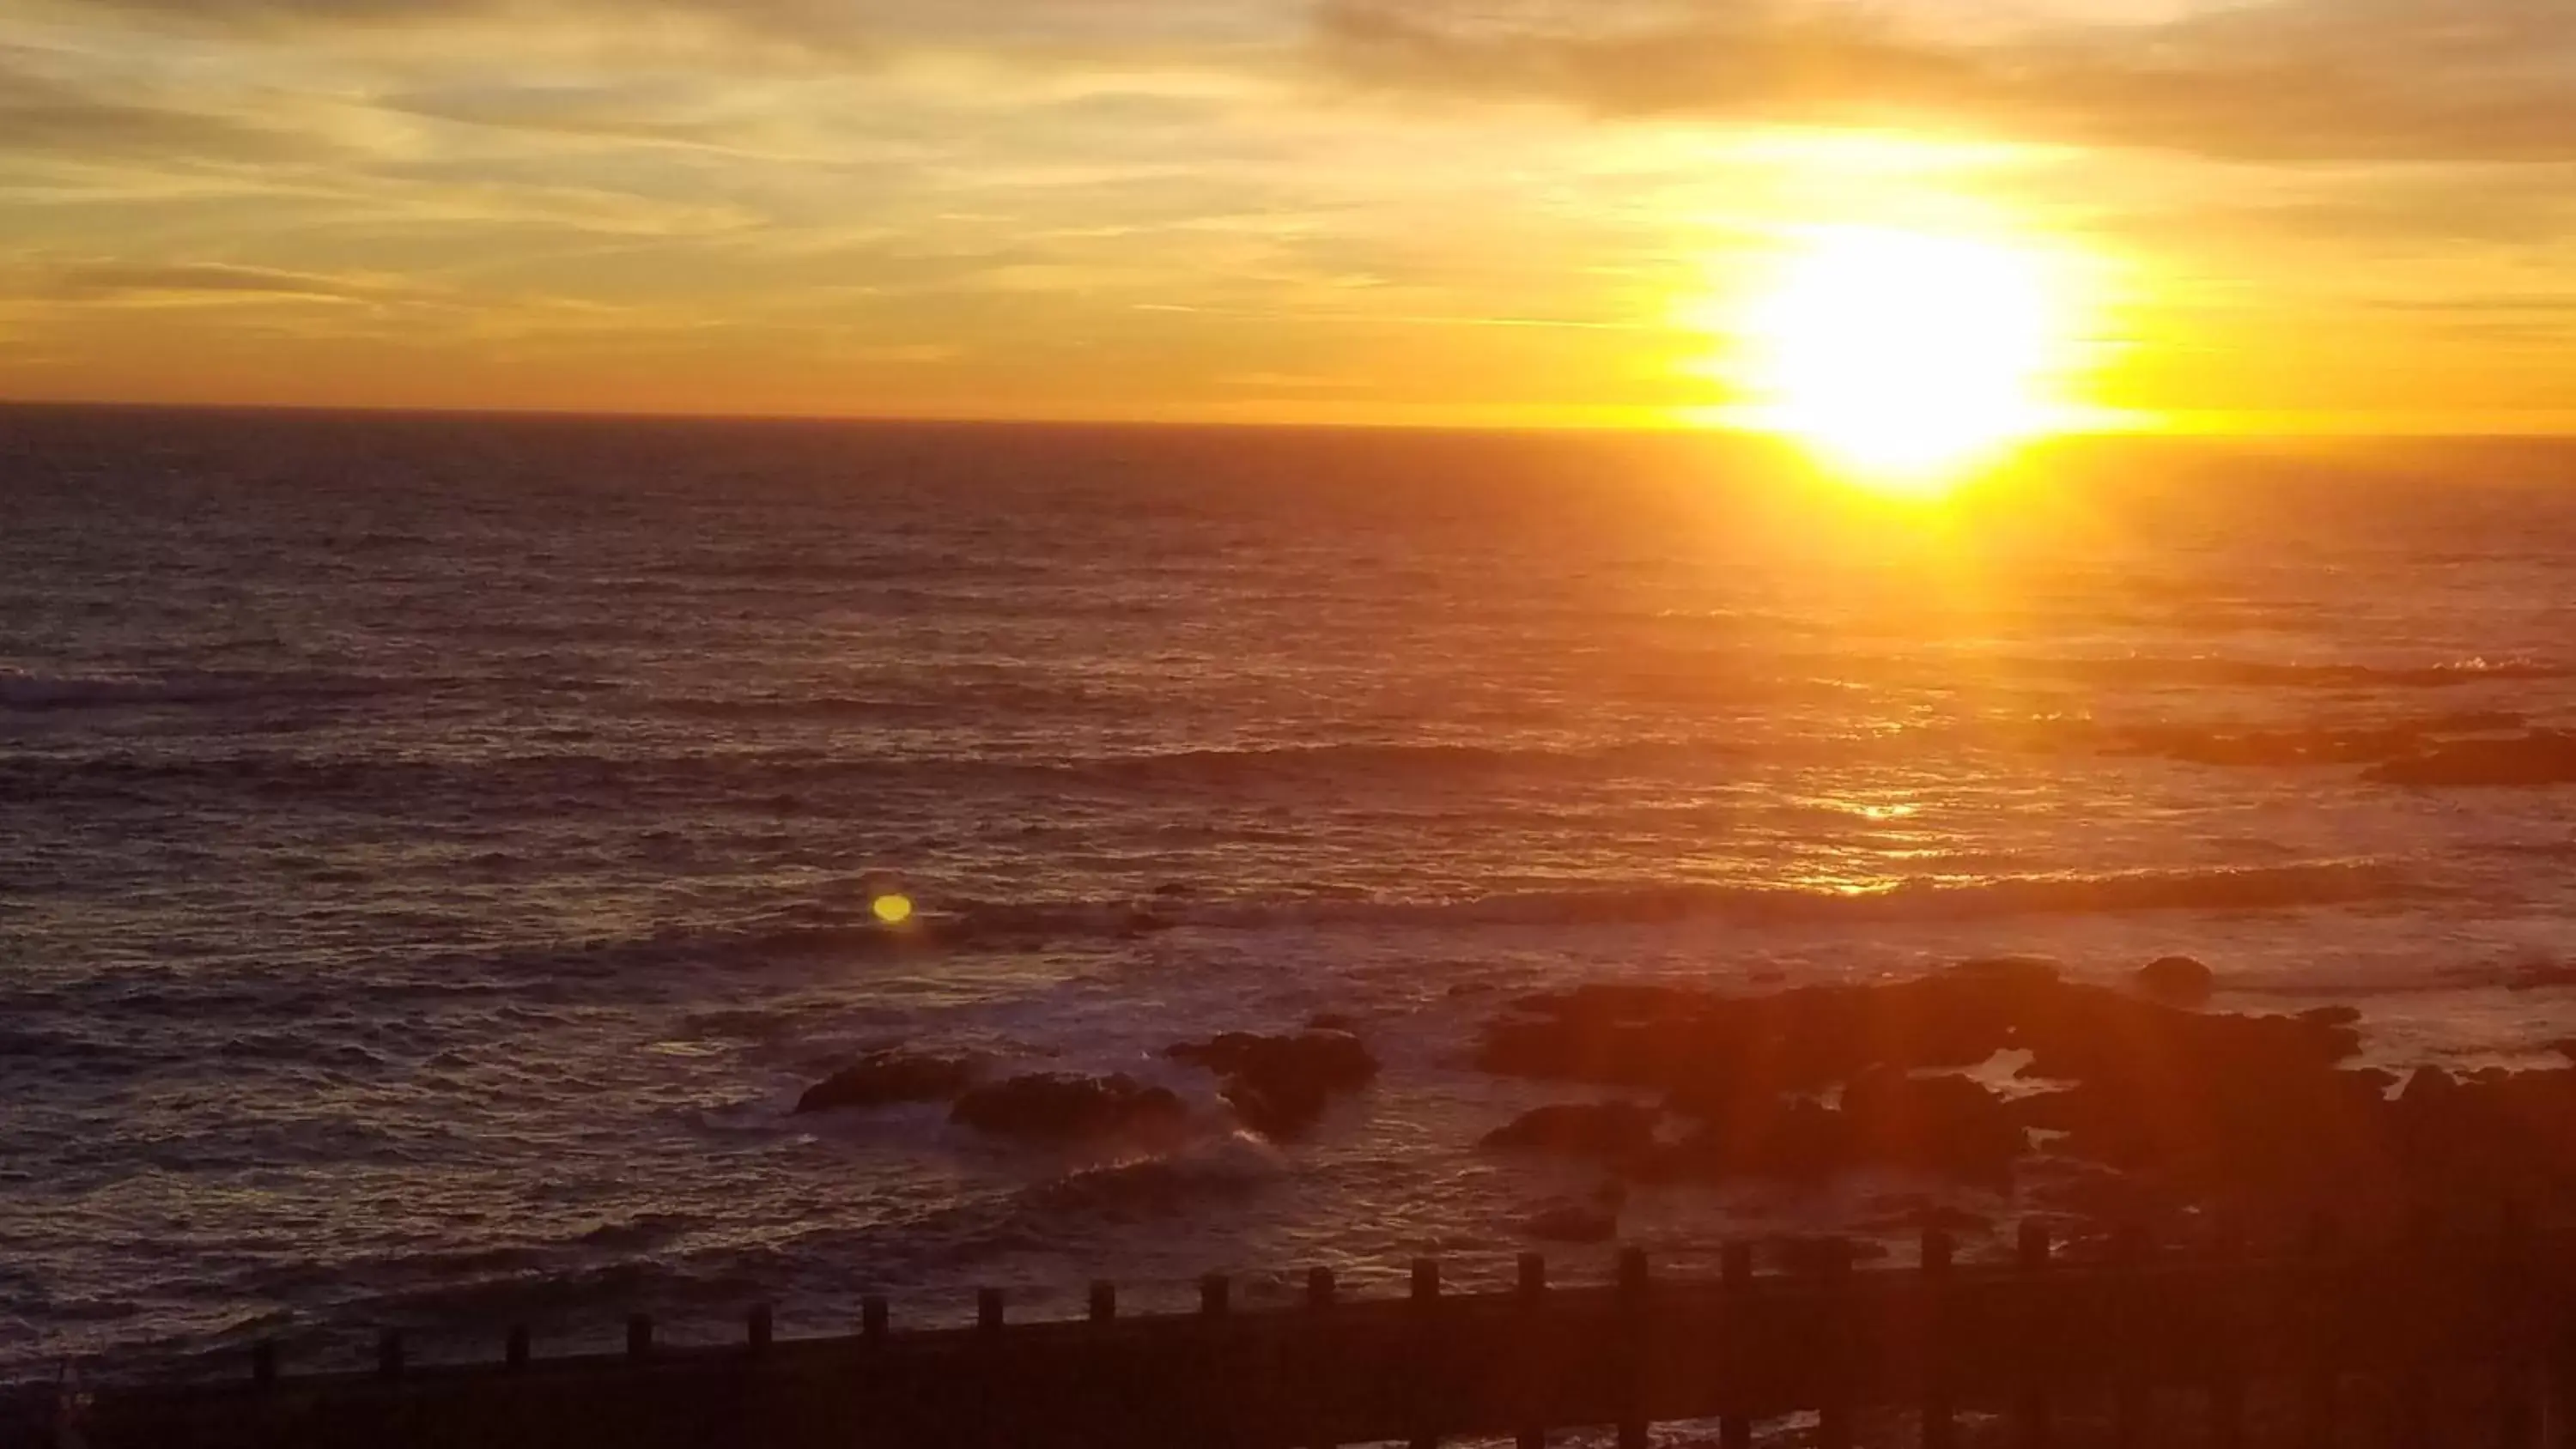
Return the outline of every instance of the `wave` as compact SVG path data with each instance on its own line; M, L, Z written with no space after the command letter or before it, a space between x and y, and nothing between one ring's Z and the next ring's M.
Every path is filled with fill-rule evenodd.
M2281 662L2222 657L2115 656L1996 661L1998 671L2050 674L2101 684L2195 684L2317 689L2450 688L2493 682L2525 682L2567 678L2569 669L2526 657L2494 659L2473 657L2421 666Z
M1229 1200L1250 1195L1288 1174L1286 1162L1275 1148L1240 1134L1218 1137L1178 1153L1086 1167L1020 1191L1016 1205L1039 1215L1068 1215L1114 1222L1128 1222L1176 1216L1210 1200Z
M175 671L145 674L59 674L12 669L0 670L0 711L28 713L168 706L200 706L242 703L305 703L379 695L406 686L378 677L309 672L225 672Z
M2286 661L2223 655L2035 655L1930 649L1906 654L1800 654L1767 656L1736 650L1687 653L1670 662L1673 668L1687 662L1691 678L1777 685L1798 679L1929 686L2056 681L2099 687L2167 687L2182 686L2352 690L2457 688L2484 683L2569 679L2576 669L2532 656L2471 656L2422 664Z
M2179 723L2111 723L2087 717L2047 716L1986 722L1968 732L2039 751L2086 751L2105 755L2152 757L2212 766L2271 768L2382 764L2415 756L2428 747L2452 739L2526 729L2527 717L2515 712L2458 710L2421 718L2335 725L2303 724L2269 727L2229 727Z
M1429 925L1609 925L1701 920L1746 925L1981 919L2023 915L2097 915L2160 911L2254 912L2399 899L2420 893L2420 888L2394 863L2372 860L2337 860L2256 867L2213 867L2090 874L2066 873L1969 880L1923 878L1874 889L1831 891L1708 883L1668 883L1498 895L1462 902L1427 905L1328 903L1293 910L1329 919Z
M781 963L890 959L932 953L1135 940L1174 930L1577 928L1701 922L1748 927L1857 925L2160 912L2253 913L2407 900L2432 894L2396 863L2374 860L2329 860L2279 865L2032 875L1973 880L1917 879L1874 890L1833 891L1697 882L1617 884L1559 891L1503 893L1446 902L1323 898L1236 900L1170 895L1148 901L950 902L897 928L877 924L851 906L847 919L752 924L725 930L681 932L526 953L502 962L482 957L473 965L561 977L619 977L633 970L730 968L750 970Z
M414 812L446 806L462 810L619 812L664 791L663 801L721 808L843 808L836 794L861 794L872 805L890 788L948 793L975 788L1126 791L1181 786L1235 788L1494 779L1518 775L1586 778L1608 770L1685 768L1739 757L1747 748L1725 741L1667 741L1582 746L1377 743L1270 745L1052 759L886 755L845 759L811 749L639 754L575 751L439 758L317 755L265 751L176 755L120 750L70 757L0 759L0 793L55 800L98 795L161 805L171 790L197 788L287 802L350 801L370 809L398 799Z

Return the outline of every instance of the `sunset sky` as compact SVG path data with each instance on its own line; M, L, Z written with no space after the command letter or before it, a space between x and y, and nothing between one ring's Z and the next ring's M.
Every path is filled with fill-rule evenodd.
M2043 259L2076 297L2070 397L2107 413L2209 427L2546 428L2576 413L2576 18L2569 0L1482 0L20 0L0 5L0 397L426 406L1355 422L1647 424L1721 415L1741 398L1745 289L1822 228L1979 237Z

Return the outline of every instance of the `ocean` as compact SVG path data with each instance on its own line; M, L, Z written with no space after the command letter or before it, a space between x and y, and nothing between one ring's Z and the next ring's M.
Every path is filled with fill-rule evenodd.
M1971 956L2038 955L2102 981L2174 952L2210 963L2226 1010L2359 1006L2371 1061L2471 1065L2541 1061L2576 1024L2576 826L2563 789L2407 789L2369 773L2436 740L2576 723L2576 447L2544 443L2272 445L2110 440L2044 449L2008 481L1926 508L1816 481L1773 450L1724 438L677 421L0 409L0 1375L187 1371L274 1336L296 1366L357 1365L380 1327L406 1328L421 1359L493 1357L506 1324L534 1324L541 1352L613 1343L637 1310L675 1341L734 1337L751 1301L774 1300L782 1333L846 1332L870 1292L908 1322L958 1322L992 1285L1021 1313L1073 1312L1094 1278L1151 1307L1224 1270L1248 1304L1286 1299L1314 1264L1366 1293L1432 1252L1465 1284L1507 1273L1533 1213L1594 1185L1583 1169L1478 1151L1477 1136L1562 1090L1483 1076L1464 1060L1480 1026L1514 996L1586 981L1674 981L1745 990L1912 975ZM791 1116L805 1085L884 1046L973 1055L999 1070L1128 1071L1190 1098L1193 1132L1150 1149L1035 1150L976 1137L933 1106ZM1221 1030L1286 1030L1342 1014L1387 1065L1307 1141L1276 1145L1234 1128L1207 1077L1162 1050ZM1667 1262L1705 1262L1734 1233L1853 1228L1920 1184L1638 1189L1620 1228ZM1607 1248L1562 1250L1567 1280L1608 1272ZM870 914L890 889L921 911L901 930Z

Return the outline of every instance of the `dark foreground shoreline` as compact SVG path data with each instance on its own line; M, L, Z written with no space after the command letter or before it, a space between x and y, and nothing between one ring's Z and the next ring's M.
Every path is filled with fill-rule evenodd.
M1490 1152L1555 1154L1594 1165L1601 1190L1533 1221L1529 1237L1606 1243L1630 1189L1680 1182L1824 1186L1864 1171L2007 1194L2021 1216L2012 1236L1928 1193L1911 1223L1884 1223L1878 1240L1826 1237L1734 1243L1714 1279L1658 1278L1644 1249L1622 1250L1610 1287L1551 1287L1545 1260L1524 1255L1512 1292L1445 1294L1437 1260L1417 1261L1407 1300L1345 1301L1320 1271L1294 1306L1257 1306L1226 1277L1205 1280L1197 1314L1122 1318L1106 1284L1078 1323L1011 1323L1000 1292L980 1295L975 1328L899 1329L884 1299L867 1299L848 1339L779 1339L765 1307L731 1347L671 1347L639 1316L622 1355L549 1357L516 1328L495 1362L426 1365L389 1331L369 1372L284 1363L267 1343L189 1386L32 1384L9 1395L0 1442L122 1446L844 1444L857 1424L888 1444L1322 1444L1617 1426L1633 1446L1649 1422L1716 1420L1719 1444L1748 1443L1754 1422L1807 1413L1797 1443L2067 1443L2332 1442L2345 1419L2388 1427L2437 1402L2463 1439L2418 1428L2380 1442L2522 1444L2575 1410L2576 1236L2559 1236L2576 1189L2576 1067L2468 1075L2359 1069L2360 1014L2344 1007L2273 1016L2206 1012L2210 972L2180 957L2152 963L2124 987L2068 982L2045 962L1979 960L1910 980L1739 995L1668 986L1591 985L1507 1002L1487 1023L1472 1056L1483 1072L1579 1087L1591 1095L1535 1108L1485 1136ZM978 1064L885 1050L851 1063L805 1093L797 1112L866 1112L897 1103L948 1102L958 1123L999 1138L1054 1144L1179 1127L1190 1112L1171 1092L1121 1076L984 1078ZM1377 1062L1346 1020L1323 1017L1293 1035L1226 1034L1171 1046L1173 1060L1211 1074L1243 1129L1293 1141L1342 1097L1376 1090Z
M2514 1214L2455 1232L2422 1223L2400 1237L2357 1244L2329 1224L2270 1254L2224 1240L2164 1249L2132 1230L2094 1263L2059 1260L2043 1226L2026 1223L2011 1261L1963 1265L1944 1230L1924 1233L1919 1267L1855 1271L1840 1239L1798 1273L1755 1275L1750 1249L1731 1250L1717 1280L1658 1279L1641 1250L1624 1251L1609 1287L1552 1288L1543 1258L1525 1255L1513 1292L1444 1295L1436 1260L1417 1261L1407 1298L1349 1301L1318 1271L1298 1306L1244 1311L1221 1275L1204 1281L1198 1313L1122 1319L1105 1284L1080 1322L1010 1323L1000 1294L986 1293L974 1328L898 1331L883 1300L868 1299L855 1337L783 1341L757 1308L740 1343L671 1350L637 1317L623 1355L537 1359L520 1331L497 1363L419 1368L389 1334L372 1372L290 1376L263 1350L229 1384L89 1393L43 1385L0 1400L0 1442L164 1449L266 1445L400 1449L696 1446L1307 1445L1504 1437L1543 1446L1552 1431L1614 1432L1622 1449L1643 1449L1659 1422L1732 1446L1764 1442L1849 1445L2475 1444L2524 1449L2562 1442L2576 1381L2576 1238L2538 1237Z

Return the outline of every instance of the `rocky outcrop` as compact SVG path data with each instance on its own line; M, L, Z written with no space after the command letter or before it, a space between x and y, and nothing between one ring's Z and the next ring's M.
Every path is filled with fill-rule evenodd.
M1524 1223L1524 1233L1536 1241L1565 1244L1596 1244L1611 1241L1618 1233L1618 1218L1615 1210L1595 1203L1558 1203L1541 1208Z
M2413 1203L2535 1203L2576 1199L2576 1069L2389 1072L2355 1068L2357 1012L2334 1006L2292 1016L2204 1014L2106 987L2067 983L2041 965L1987 962L1909 982L1731 997L1664 988L1594 988L1523 1001L1487 1032L1480 1059L1497 1071L1660 1091L1684 1130L1636 1139L1642 1108L1550 1109L1505 1129L1505 1141L1588 1152L1637 1180L1828 1179L1860 1169L1892 1169L1970 1183L2014 1176L2055 1209L2100 1221L2178 1223L2212 1207L2287 1224L2319 1209L2394 1222ZM1942 1070L2008 1046L2029 1052L2025 1092L2010 1096L1970 1076Z
M839 1070L804 1091L793 1110L796 1114L952 1099L973 1084L978 1074L973 1064L962 1060L916 1055L898 1049L875 1052Z
M1916 1078L1888 1069L1873 1069L1846 1088L1844 1106L1833 1107L1805 1096L1738 1102L1726 1116L1706 1118L1682 1140L1637 1159L1633 1170L1650 1179L1716 1181L1752 1176L1810 1183L1868 1168L1910 1172L1966 1183L1992 1183L2006 1178L2027 1147L2025 1127L2002 1097L1967 1077L1952 1075Z
M1655 1147L1655 1127L1661 1114L1654 1108L1632 1102L1614 1101L1600 1103L1547 1105L1526 1112L1512 1122L1485 1135L1480 1144L1489 1148L1530 1150L1609 1160L1633 1158Z
M2205 1004L2214 991L2215 975L2208 966L2192 957L2176 955L2158 958L2138 970L2132 978L2138 989L2148 997L2177 1006L2194 1007Z
M1168 1089L1146 1085L1123 1073L1097 1078L1035 1073L970 1088L957 1098L951 1120L992 1135L1026 1141L1060 1143L1142 1129L1174 1126L1187 1116L1183 1102Z
M1281 1037L1229 1032L1205 1042L1177 1044L1166 1051L1169 1058L1205 1068L1222 1078L1221 1094L1247 1126L1275 1140L1302 1136L1318 1121L1335 1095L1359 1090L1375 1078L1380 1065L1362 1042L1347 1031L1318 1029Z
M2365 778L2379 783L2422 788L2530 788L2576 783L2576 732L2533 731L2518 738L2455 741L2407 758L2385 763L2365 772Z

